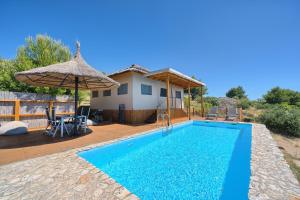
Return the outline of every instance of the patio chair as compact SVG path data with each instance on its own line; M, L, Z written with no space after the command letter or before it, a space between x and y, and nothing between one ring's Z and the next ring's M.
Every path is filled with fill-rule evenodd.
M227 106L226 119L226 120L230 121L234 121L238 119L238 115L237 108L233 106L229 106L228 108Z
M62 125L63 127L66 131L69 136L69 132L67 128L65 123L62 124L61 119L61 117L57 117L56 114L56 109L54 106L51 111L51 117L49 114L49 108L46 108L46 113L48 120L48 124L47 129L50 125L51 127L50 131L48 131L48 134L52 136L53 137L55 137L57 132L61 127Z
M206 115L206 119L214 120L215 118L215 121L218 117L218 106L213 106L210 110L208 114Z
M51 129L51 119L49 111L49 110L48 106L45 111L46 113L47 121L47 125L46 130L45 128L47 135L49 132L48 128L50 127Z
M50 112L48 106L45 111L46 112L47 122L47 126L45 130L46 130L46 134L52 136L54 134L54 130L55 130L59 122L59 121L55 119L54 121L53 119L50 115ZM52 109L52 116L53 114L53 112L56 112ZM50 128L50 129L47 128L51 127Z
M86 131L88 124L87 126L87 121L89 116L90 110L90 106L81 106L81 109L79 117L79 127L84 130L84 133L86 133Z

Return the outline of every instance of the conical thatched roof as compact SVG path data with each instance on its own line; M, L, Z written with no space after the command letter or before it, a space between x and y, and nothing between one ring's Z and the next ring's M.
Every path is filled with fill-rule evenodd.
M74 88L75 77L79 77L79 89L92 89L109 88L115 86L119 86L119 83L108 77L101 72L97 71L85 62L80 53L80 45L77 41L77 51L75 56L69 61L55 64L44 67L35 68L30 70L16 73L15 76L17 80L36 86L60 87L67 88Z

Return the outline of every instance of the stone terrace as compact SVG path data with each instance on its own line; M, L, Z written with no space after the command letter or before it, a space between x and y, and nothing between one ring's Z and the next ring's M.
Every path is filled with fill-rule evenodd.
M6 165L0 167L0 200L29 199L40 199L44 200L59 199L90 199L125 200L138 199L138 198L108 176L76 155L77 150L72 150L67 152L54 154Z
M76 152L98 146L105 143L98 144L54 154L0 166L0 199L97 199L138 199L137 197L105 174L86 162L75 154ZM253 130L251 172L252 176L250 186L249 199L290 199L293 197L300 196L300 189L298 184L285 161L282 154L276 145L267 129L262 125L254 125Z

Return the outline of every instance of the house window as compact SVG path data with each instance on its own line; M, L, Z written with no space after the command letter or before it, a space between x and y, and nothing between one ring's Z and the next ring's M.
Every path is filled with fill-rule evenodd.
M152 86L151 85L141 84L141 94L144 95L152 95Z
M176 98L181 99L181 91L176 91Z
M128 94L128 83L124 83L123 85L122 83L118 89L118 95L121 95Z
M160 97L166 97L167 95L167 90L165 88L161 88L160 91Z
M103 92L103 96L111 96L111 90L104 90Z
M98 91L92 91L92 98L97 98L99 95Z

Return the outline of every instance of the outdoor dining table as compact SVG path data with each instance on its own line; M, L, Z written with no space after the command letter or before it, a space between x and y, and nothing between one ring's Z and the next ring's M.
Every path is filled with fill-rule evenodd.
M72 129L76 128L75 127L75 123L76 121L77 125L79 124L81 119L85 117L86 116L77 116L77 121L75 118L76 116L74 115L60 115L62 116L57 116L58 120L60 120L60 129L61 137L64 137L64 128L65 126L68 135L69 135L69 131L67 126L66 125L66 121L67 123L68 124L72 124ZM77 128L79 127L77 126L76 126Z
M60 115L62 116L57 116L57 117L60 121L60 129L61 137L64 137L64 128L65 126L68 136L69 134L69 132L67 126L66 127L65 122L69 122L69 121L74 119L74 116L72 115Z

